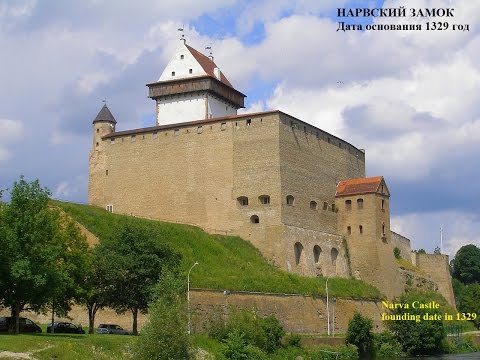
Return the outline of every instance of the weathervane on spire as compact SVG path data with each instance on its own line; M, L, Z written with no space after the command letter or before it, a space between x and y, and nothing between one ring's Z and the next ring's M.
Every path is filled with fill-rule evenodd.
M178 32L179 30L182 34L180 40L181 40L185 43L183 44L186 44L186 39L184 33L184 26L183 24L181 28L178 28Z
M102 100L102 101L106 106L107 104L107 99L105 96Z
M211 61L213 61L214 57L213 58L212 47L210 44L210 46L206 46L205 48L206 50L210 50L209 52L209 56L208 56Z

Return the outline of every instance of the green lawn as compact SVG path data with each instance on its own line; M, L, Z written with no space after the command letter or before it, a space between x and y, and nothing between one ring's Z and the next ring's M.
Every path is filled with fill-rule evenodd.
M18 335L4 334L0 334L0 352L7 351L18 353L31 353L33 358L41 360L51 360L49 359L64 360L117 359L119 360L131 358L131 354L130 347L137 338L130 336L108 335L84 335L62 334L47 334L22 334ZM17 357L6 358L2 357L2 359L17 359Z
M97 207L53 201L54 204L63 210L102 240L111 236L115 228L128 219L143 225L153 233L157 233L161 239L173 249L182 255L182 270L186 274L189 268L196 260L200 264L191 272L191 286L197 288L298 294L323 296L325 289L325 278L306 278L283 271L269 264L255 247L248 242L238 237L214 235L210 235L196 227L185 225L160 222L109 213L105 210ZM337 297L364 299L379 299L382 294L374 287L361 281L351 279L333 278L329 280L329 294Z

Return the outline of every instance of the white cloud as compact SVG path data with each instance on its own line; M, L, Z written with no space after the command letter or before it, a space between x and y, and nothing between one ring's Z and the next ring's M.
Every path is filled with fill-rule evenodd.
M440 247L440 225L443 229L443 253L448 254L451 260L460 247L469 244L480 246L480 217L467 212L457 211L438 211L440 212L417 213L412 213L399 216L392 216L391 225L392 230L405 236L411 240L412 249L418 249L423 248L428 252L433 252L436 246Z
M4 119L0 118L0 162L5 161L11 158L12 154L12 145L19 140L22 136L22 132L24 131L22 122L8 119Z

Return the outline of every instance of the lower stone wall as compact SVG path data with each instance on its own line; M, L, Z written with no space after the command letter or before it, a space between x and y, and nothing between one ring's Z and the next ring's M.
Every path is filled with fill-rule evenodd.
M218 290L192 289L190 293L192 312L192 323L194 331L203 331L207 323L211 318L224 319L235 309L255 309L260 316L273 315L277 317L287 332L310 334L327 333L327 322L326 299L299 295L240 292L226 292ZM357 311L373 319L375 332L383 330L383 325L381 320L382 304L378 302L346 299L336 299L330 296L329 303L331 326L331 333L345 333L347 329L349 320L353 317L354 312ZM117 324L130 331L132 326L132 318L130 313L119 315L109 308L98 312L95 321L95 326L104 323ZM86 308L79 306L74 306L68 318L56 318L56 321L68 321L88 327L88 314ZM42 324L50 323L52 314L40 315L29 312L24 312L20 315ZM138 323L139 330L146 323L147 316L139 314ZM6 309L0 309L0 316L9 316L10 312Z
M253 309L261 316L273 315L281 322L286 332L311 334L322 333L327 333L327 321L326 298L314 298L310 296L243 292L228 292L213 290L193 289L190 294L191 303L193 311L192 320L195 331L202 331L215 313L217 317L226 319L233 309ZM335 333L345 333L348 327L348 323L355 311L373 319L374 331L382 331L384 328L381 320L382 306L381 302L343 299L329 297L329 306L332 332L335 323Z

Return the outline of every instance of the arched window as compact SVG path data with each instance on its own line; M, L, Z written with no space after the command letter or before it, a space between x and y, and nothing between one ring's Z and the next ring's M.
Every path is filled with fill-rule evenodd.
M258 224L259 222L259 217L257 215L253 215L250 217L251 223Z
M241 196L237 198L238 204L241 206L247 206L248 204L248 197L242 196Z
M294 204L294 197L292 195L288 195L286 198L286 202L288 206L293 206Z
M357 208L359 209L363 209L363 199L361 198L359 199L357 199Z
M346 210L350 211L352 209L352 205L351 200L346 200L345 202Z
M310 209L313 210L317 210L317 202L312 200L311 202L310 200Z
M332 248L331 253L331 257L332 265L336 265L336 261L338 256L338 250L336 248Z
M313 249L314 258L314 262L318 264L320 259L321 250L320 246L316 245L315 245Z
M259 197L260 203L265 205L270 204L270 196L268 195L262 195L260 196Z
M303 246L301 243L297 242L298 243L295 243L294 247L295 261L296 265L299 265L301 257L303 250Z

